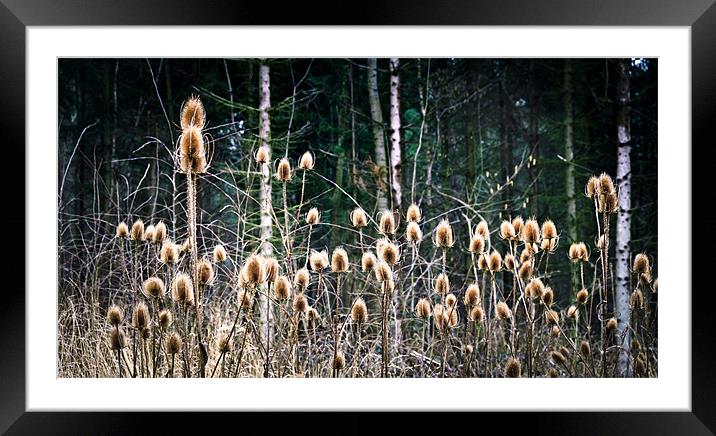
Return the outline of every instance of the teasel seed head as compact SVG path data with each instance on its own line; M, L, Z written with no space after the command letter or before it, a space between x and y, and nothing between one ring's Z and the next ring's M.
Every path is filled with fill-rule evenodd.
M616 330L618 323L617 319L613 317L608 320L606 325L607 331L612 332Z
M532 267L532 261L528 259L528 260L523 261L519 269L519 277L524 281L525 281L531 277L533 272Z
M272 283L275 281L279 274L280 267L277 260L273 257L262 256L263 269L265 273L265 281Z
M388 210L384 210L380 215L379 220L379 232L384 235L394 235L397 229L397 226L395 216L393 212Z
M142 236L142 240L145 241L151 242L153 241L155 228L154 225L150 225L146 227L143 235Z
M333 368L338 371L342 370L345 366L345 356L343 352L341 351L337 351L335 357L333 361Z
M184 128L180 136L179 141L180 168L183 172L187 172L186 165L192 165L192 161L196 159L202 159L205 155L205 147L202 129L195 126L189 126Z
M477 305L477 306L472 307L469 313L469 319L474 322L480 322L483 320L484 316L484 312L481 306Z
M172 300L177 303L188 305L193 305L194 301L194 290L190 276L184 273L178 273L175 277L172 284Z
M347 252L342 247L338 247L332 252L331 261L331 268L333 272L340 273L344 273L348 271L349 263Z
M420 208L414 203L408 207L406 215L406 218L408 222L419 223L422 219L422 213Z
M585 289L581 289L581 290L577 292L576 297L577 302L582 305L586 303L588 299L589 295L589 292Z
M575 319L578 316L579 310L576 305L570 305L567 311L567 318L571 319Z
M368 220L366 212L361 208L357 206L350 214L350 219L353 227L358 228L363 228L367 226Z
M477 283L473 283L468 286L465 292L464 298L464 302L465 306L470 307L478 305L480 301L480 291L479 287Z
M305 219L306 223L310 225L310 226L314 226L318 224L320 220L320 214L317 208L313 207L307 212Z
M498 319L506 319L511 318L512 314L511 310L510 309L507 304L503 301L501 301L496 305L495 309L495 313Z
M551 327L550 334L553 337L557 337L560 335L560 331L559 326L555 325Z
M134 308L132 315L132 325L135 329L140 330L147 328L150 322L150 317L148 308L145 303L139 301Z
M388 281L392 279L392 270L390 266L384 261L380 260L376 264L374 268L374 272L375 274L376 280L382 283Z
M123 322L124 316L123 310L117 305L113 305L108 308L107 315L107 319L109 324L115 327L119 325Z
M295 294L292 304L292 308L295 313L306 313L308 306L307 300L303 292L299 292Z
M281 275L276 279L274 289L274 295L277 300L281 301L285 301L290 297L291 291L291 283L287 276Z
M493 250L489 257L488 266L489 271L493 274L502 270L502 257L498 251Z
M427 320L431 314L431 306L429 300L425 298L420 298L416 305L416 314L419 319Z
M232 346L231 342L229 338L229 333L223 330L218 336L216 344L217 348L219 352L226 353L230 351Z
M312 270L317 272L321 272L327 267L329 263L328 254L326 250L319 251L313 250L309 258L309 262Z
M354 303L351 309L351 317L352 321L360 325L365 324L367 321L368 314L367 307L364 301L361 297L358 297Z
M515 259L513 255L511 254L506 254L504 260L504 264L506 269L511 272L514 272L515 268Z
M286 182L290 180L293 175L293 173L290 162L287 158L282 158L279 162L276 171L276 178L282 182Z
M191 247L189 238L186 238L180 246L178 245L177 244L177 249L180 255L183 255L189 253Z
M550 354L552 359L556 364L560 365L564 365L566 361L566 357L560 352L556 350L553 350Z
M270 159L270 151L268 146L263 145L259 147L255 153L254 157L257 164L263 165L268 163Z
M202 260L197 263L197 275L199 283L203 285L207 285L213 282L214 276L214 271L213 267L211 263L205 260Z
M526 292L528 297L535 298L542 298L544 294L545 287L541 279L537 278L533 278L528 284L526 288Z
M109 335L109 345L112 351L117 351L127 347L126 342L126 337L123 331L119 329L115 328L110 330Z
M552 288L550 287L545 287L542 297L542 300L547 307L551 307L553 303L554 299L554 292Z
M632 293L630 297L630 307L632 310L635 309L643 309L644 307L644 298L643 293L640 289L636 288Z
M556 250L557 246L558 239L554 238L556 239L543 239L541 242L541 246L542 250L548 253L552 253Z
M250 287L254 287L266 280L266 274L265 265L261 257L255 254L251 254L246 260L241 272L246 285Z
M148 278L143 284L144 293L147 297L154 298L159 298L164 296L165 292L165 287L164 282L157 276Z
M392 267L396 265L400 259L400 252L398 246L392 242L385 238L380 238L376 243L376 248L379 258L385 262Z
M179 258L179 253L178 248L170 239L165 239L160 250L160 260L163 264L168 265L172 265L178 262Z
M488 223L483 220L481 220L477 225L475 230L475 234L478 235L482 236L483 240L485 240L485 241L489 239L489 229L487 224Z
M645 253L640 253L635 256L632 268L633 272L637 274L650 273L651 269L650 268L650 263L648 258Z
M167 353L173 355L178 353L181 349L183 344L181 336L175 332L170 335L167 341L166 349Z
M434 242L437 247L444 249L452 247L454 244L454 238L452 228L448 220L444 219L440 221L435 230L435 237Z
M604 249L605 245L605 235L600 235L596 242L597 249L598 247L600 250Z
M127 238L129 234L129 230L127 225L125 222L121 222L117 225L116 232L116 236L119 238Z
M522 217L518 216L512 220L512 225L515 231L515 235L517 239L521 239L521 233L524 226L524 221Z
M305 171L306 170L311 170L314 168L315 162L314 156L312 152L308 151L307 151L302 154L302 155L299 161L299 168Z
M180 122L182 129L186 129L190 126L194 126L203 129L206 118L205 111L202 102L198 96L192 96L184 102L181 109Z
M505 365L504 372L504 378L521 378L521 365L520 361L512 357L509 357Z
M385 282L385 286L384 291L388 294L386 295L391 296L393 293L395 289L395 283L393 279L392 278Z
M417 243L421 241L423 237L423 234L418 223L410 221L412 222L408 222L406 230L406 240L411 243Z
M463 347L463 351L465 355L472 355L474 348L472 345L468 344Z
M311 307L308 307L306 313L306 317L309 323L309 325L313 326L317 325L319 318L318 313L316 309Z
M376 256L370 251L367 251L363 253L361 260L362 271L368 273L372 272L377 262Z
M444 273L440 273L436 278L434 284L434 288L436 293L443 295L449 293L450 283L448 276Z
M457 297L453 294L451 293L447 294L447 295L445 299L446 305L450 308L454 307L455 306L457 302Z
M310 280L310 271L306 268L300 268L296 273L294 280L294 284L301 290L305 290L309 286Z
M545 311L545 318L549 325L554 325L558 324L559 320L559 312L550 309Z
M158 244L163 242L166 238L167 234L167 230L166 226L163 221L159 221L154 227L153 237L151 241Z
M168 310L164 309L159 313L158 318L160 328L164 331L166 331L173 321L173 317L172 313Z
M250 309L253 305L253 293L249 290L244 289L237 292L237 306L241 309Z
M596 192L600 194L609 194L614 192L614 186L612 178L606 173L602 173L599 177L597 186L596 187Z
M558 378L559 376L559 371L552 367L551 366L548 370L548 377L551 378Z
M214 247L213 252L213 261L216 263L222 263L226 260L227 256L227 254L226 250L223 245L219 244Z
M143 221L140 219L138 219L133 223L130 234L130 239L134 241L139 241L143 239L144 232L145 230Z
M477 265L479 270L483 270L487 269L487 256L483 254L481 254L480 256L479 254L477 261Z
M500 238L507 240L511 240L515 239L516 235L516 230L511 222L505 219L500 226Z
M474 254L482 254L484 251L485 245L485 241L483 237L479 235L476 235L471 239L469 247L469 251Z
M586 340L582 340L580 344L580 351L582 355L586 358L590 358L591 356L591 348L590 343Z
M541 231L543 239L554 239L558 236L557 232L556 227L553 222L553 221L548 219L543 222Z
M540 237L540 233L539 226L536 220L531 218L525 222L522 234L523 241L528 244L534 244L538 242Z
M597 192L599 184L598 178L595 176L591 176L588 180L588 181L585 187L585 195L592 200Z

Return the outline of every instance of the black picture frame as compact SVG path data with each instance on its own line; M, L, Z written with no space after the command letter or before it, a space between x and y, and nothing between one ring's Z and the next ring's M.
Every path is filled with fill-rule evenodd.
M0 430L9 434L102 434L110 432L143 433L158 425L164 433L188 428L186 423L198 421L168 414L26 412L25 377L25 277L14 264L32 261L32 254L25 251L25 235L33 230L25 225L25 124L26 26L120 25L246 25L268 24L395 25L498 25L687 26L691 27L692 109L692 144L690 152L692 157L692 206L713 199L712 182L699 183L695 178L710 171L698 171L697 165L710 165L714 162L713 125L716 118L716 8L713 0L603 0L500 1L462 0L449 3L418 1L363 2L349 14L339 12L341 8L297 1L280 7L268 2L222 0L201 2L181 0L140 1L82 0L0 0L0 125L5 160L2 171L7 180L22 180L22 190L17 182L5 186L7 208L13 207L13 214L4 213L3 240L7 249L0 303ZM691 411L680 413L637 412L619 413L593 412L517 413L515 417L496 413L482 414L477 419L499 425L510 431L548 431L555 434L712 434L716 429L716 393L710 298L711 286L699 287L694 281L697 271L709 271L710 249L699 250L699 235L703 233L707 243L716 223L712 214L696 215L692 209L692 227L697 237L677 229L675 237L691 238L693 252L683 254L692 258L692 277L684 277L684 287L666 292L692 293L692 328ZM444 429L445 423L469 424L464 417L432 418L399 417L389 420L405 431L414 426L425 432L433 425ZM371 419L353 414L340 419L341 431L375 428ZM205 434L237 419L232 413L200 419ZM312 417L291 416L277 424L290 428L295 425L311 425ZM258 425L264 418L237 418Z

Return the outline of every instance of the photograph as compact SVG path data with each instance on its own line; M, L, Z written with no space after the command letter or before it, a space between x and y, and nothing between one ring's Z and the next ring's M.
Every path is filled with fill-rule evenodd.
M658 219L659 57L295 57L291 58L215 57L57 57L57 267L56 348L57 378L659 378Z

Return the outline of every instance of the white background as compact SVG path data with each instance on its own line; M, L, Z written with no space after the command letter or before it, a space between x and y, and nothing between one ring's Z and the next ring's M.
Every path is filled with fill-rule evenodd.
M171 27L53 28L31 27L27 29L27 229L27 313L26 324L27 410L136 410L333 409L401 410L412 409L549 410L690 410L691 277L689 264L691 212L690 197L691 111L690 28L466 27L359 28L199 27ZM56 252L45 247L57 238L57 57L80 57L426 57L658 57L659 219L662 223L680 222L679 236L665 234L665 225L659 228L660 316L669 320L659 323L659 377L655 379L322 379L57 379L56 335L57 281Z

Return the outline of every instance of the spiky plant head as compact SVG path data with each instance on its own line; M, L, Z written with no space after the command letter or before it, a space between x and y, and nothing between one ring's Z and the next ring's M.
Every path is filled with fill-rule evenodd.
M133 224L130 233L130 239L134 241L139 241L143 239L145 229L143 221L141 219L137 219Z
M384 290L388 296L392 295L395 289L395 283L393 279L392 278L385 282L384 281L385 285Z
M475 233L476 235L480 235L485 241L489 239L489 228L487 222L483 220L481 220L477 225L475 229Z
M397 226L395 214L389 210L385 210L381 212L379 219L379 227L378 229L380 233L387 236L391 236L395 234L397 230Z
M521 237L522 230L524 226L524 221L522 217L520 216L516 216L512 221L512 225L515 231L516 237L518 239L522 238Z
M591 347L589 341L585 340L582 340L580 344L580 351L582 355L586 358L590 358L591 356Z
M566 357L560 352L556 350L552 350L554 351L551 351L550 355L552 359L556 364L561 365L565 364L566 360Z
M630 297L630 307L632 310L637 309L643 309L644 307L644 298L642 290L637 288L632 293Z
M649 259L646 254L642 253L638 253L634 258L633 264L632 268L633 272L637 274L650 273L651 269L650 268L650 263Z
M598 178L595 176L591 176L588 180L588 181L585 187L585 194L588 198L593 199L596 194L598 190L599 182Z
M188 305L192 305L194 301L194 291L191 277L187 274L183 273L178 273L175 277L172 283L172 300L176 303Z
M299 292L294 295L292 306L292 310L296 313L301 314L305 314L308 308L307 300L304 293Z
M366 304L362 298L358 297L354 303L351 309L351 317L352 321L361 325L367 322L368 313Z
M237 296L237 304L240 309L250 309L253 305L253 293L249 290L244 289L238 291Z
M538 278L533 278L528 284L526 288L526 292L528 297L535 298L542 298L544 294L545 287L543 282Z
M541 230L543 240L544 239L554 239L558 236L556 227L553 221L548 219L543 222Z
M309 307L308 308L306 312L306 318L308 321L309 325L314 326L318 325L319 317L318 312L315 308Z
M597 187L596 186L597 191L596 192L600 194L609 194L614 192L614 184L612 178L606 173L602 173L599 177Z
M436 293L443 295L448 293L450 288L450 281L448 277L445 273L440 273L436 278L434 284L434 289Z
M578 316L579 310L576 305L570 305L568 309L567 310L567 318L571 319L575 319Z
M516 237L516 230L511 222L505 219L500 226L500 237L505 240L514 240Z
M469 319L474 322L482 322L482 321L484 317L484 312L481 306L473 306L469 313Z
M412 203L408 208L406 214L406 218L408 222L419 223L422 219L422 214L421 209L416 205L418 204Z
M144 233L141 240L151 242L153 241L155 228L154 225L150 225L146 227Z
M118 306L114 304L108 308L107 315L107 320L110 325L115 327L119 325L123 322L124 316L123 310Z
M504 372L504 378L521 378L521 365L520 361L512 357L509 357L505 365Z
M433 310L433 314L434 324L438 331L444 333L448 329L449 321L448 316L444 307L440 304L436 304Z
M180 254L184 254L188 253L191 247L190 241L187 237L180 246L178 244L177 248Z
M147 297L154 298L162 298L165 294L165 285L162 279L158 277L154 276L149 278L143 283L143 287L144 293Z
M304 171L313 169L315 164L315 161L313 153L309 151L307 151L302 154L298 165L300 169L304 170Z
M150 322L150 317L148 308L146 304L142 302L140 302L135 305L132 315L132 325L135 329L140 330L147 328Z
M167 235L167 228L163 221L159 221L154 227L154 232L152 240L156 244L163 243Z
M477 263L478 269L482 270L486 270L487 268L487 264L488 264L486 255L482 254L479 257L478 255Z
M397 245L386 238L381 238L376 241L376 250L380 259L385 262L392 267L400 260L400 253L399 249Z
M340 273L344 273L348 271L349 263L348 256L346 250L341 247L336 247L332 253L331 260L331 268L333 272Z
M127 347L126 342L126 338L124 332L120 329L114 328L109 331L109 345L112 351L117 351Z
M585 289L581 289L581 290L577 292L576 297L577 302L582 305L586 303L588 299L589 295L589 292Z
M420 298L416 305L416 316L420 319L426 320L430 317L431 313L431 306L429 300L426 298Z
M434 244L438 247L444 249L452 247L454 244L454 237L452 227L447 219L442 219L438 224L435 230Z
M287 158L282 158L279 162L275 173L278 180L282 182L287 182L293 177L293 173L290 162Z
M528 280L532 275L533 272L532 267L532 261L528 259L523 262L520 266L519 271L519 277L524 281Z
M219 352L226 353L231 350L232 346L229 336L229 332L225 331L221 331L217 337L216 346Z
M484 252L485 244L485 239L480 235L476 235L470 239L469 251L474 254L481 254Z
M493 250L489 257L488 263L488 267L489 271L493 274L502 270L502 257L498 251Z
M129 230L127 225L125 222L121 222L117 225L116 232L116 236L119 238L127 238L129 235Z
M548 324L550 325L554 325L558 324L559 320L559 312L550 309L545 311L545 318Z
M506 269L507 270L514 273L516 265L514 256L511 254L506 254L504 258L504 265Z
M178 333L174 332L169 337L167 340L166 350L168 354L173 355L177 353L181 350L183 342L181 337Z
M406 240L411 243L417 243L421 241L423 237L423 234L418 223L410 221L412 222L408 222L406 230Z
M254 287L266 281L266 275L265 264L260 256L256 254L251 254L246 260L241 273L247 286Z
M383 283L388 281L392 279L392 270L390 266L385 261L379 260L376 264L374 268L374 273L377 281Z
M205 125L206 116L203 104L198 96L192 96L185 101L181 108L180 123L183 130L190 126L194 126L203 129Z
M294 279L294 284L301 290L305 290L309 286L310 282L310 271L306 268L300 268L296 273Z
M345 356L343 352L341 351L337 351L335 357L333 361L333 368L338 371L342 370L345 366Z
M468 344L463 347L463 352L464 354L469 356L473 354L474 348L472 345Z
M320 214L317 208L314 207L309 209L309 210L306 214L305 220L308 225L312 226L317 225L320 221Z
M176 244L174 244L170 239L165 239L161 246L160 253L160 260L163 264L168 265L172 265L178 262L179 256L179 250Z
M213 261L216 263L222 263L226 260L227 256L227 254L226 250L223 245L219 244L214 247L213 252Z
M366 212L362 208L358 207L351 211L350 215L350 219L353 227L358 228L362 228L366 227L368 222L368 218Z
M445 301L446 305L450 308L454 307L457 303L457 298L454 294L450 293L446 295Z
M495 313L497 318L502 320L511 318L512 314L512 312L509 307L504 301L499 301L495 308Z
M477 283L473 283L468 286L465 292L464 298L464 302L465 306L470 307L478 305L480 298L480 291L479 287Z
M616 330L618 323L617 319L613 317L609 319L606 324L606 328L608 332L612 332Z
M548 307L549 307L553 304L554 298L554 292L552 288L550 287L545 287L542 296L542 300L544 304Z
M555 325L551 327L550 334L553 337L557 337L560 335L560 331L559 326Z
M172 313L168 310L164 309L159 313L158 317L159 325L162 330L165 331L170 327L173 322L173 317Z
M523 230L522 237L524 242L528 244L534 244L538 242L540 238L540 230L539 225L534 218L529 218L525 223Z
M263 145L259 147L258 148L255 153L254 158L257 164L262 165L264 165L268 163L270 159L270 151L268 146L264 145Z
M279 271L280 267L278 261L274 257L270 256L261 256L261 260L263 264L263 268L265 275L264 281L269 281L267 282L273 283L279 275Z
M196 269L197 267L197 275L199 283L203 285L207 285L213 282L214 278L214 269L211 263L205 260L202 260L197 263Z
M559 240L555 238L553 239L543 239L541 242L541 249L546 252L548 253L552 253L556 250L558 241Z
M274 295L277 300L281 301L285 301L290 297L291 291L291 283L288 277L283 274L276 279L274 289Z
M552 367L551 366L548 370L548 377L551 378L558 378L560 374L559 375L559 371Z
M324 270L329 264L328 254L326 250L319 251L313 250L310 256L309 261L312 270L316 272L320 272Z
M179 139L179 152L181 158L186 158L186 162L188 163L195 159L203 158L205 154L205 145L202 130L195 126L189 126L183 129L182 133ZM186 172L186 168L182 168L182 171Z

